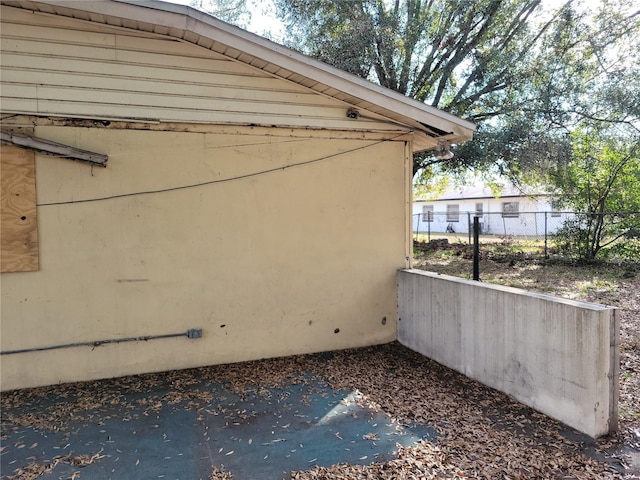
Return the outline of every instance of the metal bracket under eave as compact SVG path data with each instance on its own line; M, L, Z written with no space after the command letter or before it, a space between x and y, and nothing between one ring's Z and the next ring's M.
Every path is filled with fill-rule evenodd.
M1 130L0 135L2 142L34 150L42 154L70 159L72 160L85 162L106 168L108 159L107 155L92 152L65 145L19 133Z

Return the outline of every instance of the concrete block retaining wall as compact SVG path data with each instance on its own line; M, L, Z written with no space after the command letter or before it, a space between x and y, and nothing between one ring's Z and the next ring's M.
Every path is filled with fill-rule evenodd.
M442 364L512 396L523 403L593 437L601 436L617 429L619 356L619 320L615 309L601 305L568 300L508 287L493 285L417 270L401 270L398 278L399 314L398 339L404 345Z

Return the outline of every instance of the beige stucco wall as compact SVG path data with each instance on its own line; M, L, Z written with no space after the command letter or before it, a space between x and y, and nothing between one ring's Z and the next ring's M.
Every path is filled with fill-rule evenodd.
M203 339L192 340L185 337L7 355L1 358L1 388L8 389L369 345L396 339L396 270L407 266L409 201L408 149L404 141L385 141L378 138L347 139L337 134L316 138L312 132L210 127L210 133L184 133L45 126L36 128L36 136L110 155L106 170L58 158L37 156L37 192L41 270L37 272L1 274L1 351L98 340L185 332L193 327L203 329ZM80 203L50 204L156 190L242 176L297 163L311 163L239 179L185 189Z

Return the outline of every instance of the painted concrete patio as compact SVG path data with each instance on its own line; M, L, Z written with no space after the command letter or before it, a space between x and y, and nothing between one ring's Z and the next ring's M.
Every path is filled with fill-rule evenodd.
M293 471L321 471L325 467L344 473L351 468L386 470L371 476L325 476L329 478L396 478L398 468L409 472L422 468L434 475L481 477L519 473L533 479L554 468L571 478L571 472L597 471L615 473L613 459L594 460L598 444L568 428L399 345L394 343L372 348L285 358L8 392L2 395L2 425L1 474L6 479L195 479L274 480L291 477Z
M291 471L338 463L365 464L393 459L397 444L409 446L421 439L433 439L437 432L425 426L404 426L382 412L362 404L362 396L356 391L336 390L303 371L284 388L258 386L236 393L230 385L198 378L199 370L189 370L178 374L145 376L32 391L27 401L22 400L3 412L3 447L1 465L3 475L26 474L29 469L45 472L45 478L73 478L92 479L209 479L213 467L230 472L238 479L270 479L289 478Z

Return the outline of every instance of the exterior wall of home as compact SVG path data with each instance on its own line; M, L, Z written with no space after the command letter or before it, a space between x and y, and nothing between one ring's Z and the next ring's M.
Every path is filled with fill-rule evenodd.
M190 329L202 329L202 339L181 337L3 355L1 367L1 387L8 389L370 345L396 340L396 270L408 266L410 205L407 193L411 178L407 142L303 131L241 127L200 127L200 133L102 128L37 126L34 135L110 156L106 169L36 154L40 271L1 274L1 351L186 332Z
M336 130L397 131L403 129L370 112L356 121L345 117L349 105L202 47L169 37L121 28L98 25L69 18L31 13L25 10L2 6L2 25L0 97L3 111L37 115L52 115L98 119L146 119L160 121L328 128Z
M500 235L545 235L544 212L552 212L552 207L548 197L540 197L534 198L525 196L513 197L509 196L500 198L456 199L413 202L413 232L446 232L448 227L452 228L455 233L469 233L469 218L473 223L473 217L476 211L476 203L482 203L483 209L483 214L480 218L482 233ZM547 234L555 233L567 218L572 217L569 213L561 212L558 217L547 216ZM502 217L503 202L519 202L519 215L512 217ZM457 222L448 220L447 213L447 205L457 205L460 213ZM422 216L424 205L433 206L433 222L427 222Z

